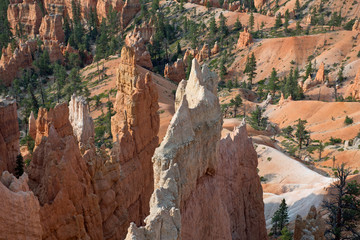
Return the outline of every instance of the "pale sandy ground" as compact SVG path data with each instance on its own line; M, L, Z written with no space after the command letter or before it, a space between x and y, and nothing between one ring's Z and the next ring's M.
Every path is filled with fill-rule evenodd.
M317 140L328 141L330 137L339 138L343 140L353 139L357 135L360 130L360 102L332 102L310 101L292 101L284 103L283 105L277 105L269 106L265 114L268 116L270 121L279 125L280 129L291 125L295 125L297 120L300 118L307 121L307 128L311 133L311 138ZM350 125L345 125L344 121L346 116L353 118L354 123Z
M259 163L258 167L259 171L259 175L264 177L268 180L262 184L264 192L265 216L267 227L270 227L271 223L271 218L284 197L289 207L289 220L290 222L294 221L297 215L306 216L311 206L314 205L317 207L322 203L327 188L332 181L332 179L323 176L309 169L301 163L293 159L281 152L273 148L263 145L257 145L257 151L259 158Z

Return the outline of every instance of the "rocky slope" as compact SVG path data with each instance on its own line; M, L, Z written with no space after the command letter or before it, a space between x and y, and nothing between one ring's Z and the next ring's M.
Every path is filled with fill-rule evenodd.
M138 228L135 224L131 225L126 239L232 239L239 239L243 237L256 236L252 239L266 239L265 225L263 215L262 192L256 171L257 159L250 140L248 140L244 128L236 130L231 136L219 143L222 125L222 120L219 103L216 94L216 77L206 66L201 69L196 59L193 59L191 73L188 81L184 80L180 83L176 95L176 113L171 121L166 135L161 145L157 148L153 157L155 188L150 204L150 214L145 220L146 226ZM218 148L229 144L235 146L239 145L240 139L243 147L250 147L249 152L237 155L243 148L230 147L229 155L219 156ZM248 201L249 205L228 202L234 196L239 196L246 192L252 201ZM249 168L241 174L233 168L229 167L229 162L236 161L235 165ZM233 192L229 192L225 189L221 190L221 186L231 185L235 183L241 185ZM251 191L246 190L249 182L256 183L257 187L252 187ZM230 180L223 178L227 174L231 176ZM226 156L239 156L231 159ZM238 225L236 221L241 221L242 225ZM219 169L225 166L229 169Z

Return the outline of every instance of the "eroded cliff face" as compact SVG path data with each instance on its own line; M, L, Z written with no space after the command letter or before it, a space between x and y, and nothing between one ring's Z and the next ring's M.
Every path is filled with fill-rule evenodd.
M67 104L63 103L48 111L41 108L38 114L38 118L36 122L36 145L31 163L28 170L29 176L29 184L30 188L38 198L40 203L40 217L43 235L43 238L54 239L69 239L73 238L82 239L102 239L103 236L101 222L101 215L97 197L94 192L91 182L91 178L84 160L80 152L77 141L73 134L72 128L69 119L69 112Z
M121 53L121 62L118 69L116 82L118 90L114 107L116 113L112 118L111 122L112 127L111 129L114 140L111 156L95 173L93 179L96 193L99 197L103 223L104 239L124 239L130 222L135 222L140 225L144 219L149 213L149 201L153 188L153 173L151 159L155 149L158 145L158 139L157 135L159 130L158 97L156 86L152 81L150 74L142 75L138 70L138 66L136 66L135 53L134 49L125 46Z
M39 203L33 192L29 190L28 183L28 175L25 173L18 179L5 170L1 175L0 180L0 239L24 239L35 240L42 239L42 230L40 222L40 216L39 212L40 208Z
M62 16L60 15L55 15L51 14L53 15L47 15L42 18L41 27L40 25L39 33L42 39L51 40L56 40L60 42L64 42L65 38L64 32L62 26Z
M39 29L42 19L42 13L40 8L38 4L35 0L11 0L7 12L7 16L12 32L15 36L16 29L22 29L23 33L27 35L34 36L39 33Z
M19 142L20 134L19 130L17 112L17 108L15 100L9 99L0 99L0 174L4 171L8 171L13 173L16 166L16 158L19 153Z
M348 87L346 95L354 97L356 99L360 99L360 70L358 70L358 71L355 78L353 83Z
M155 188L150 203L150 214L145 220L146 226L138 228L133 222L128 231L127 239L250 239L266 239L265 223L263 210L262 191L259 178L256 171L257 163L257 156L250 140L247 136L245 127L238 129L224 140L220 141L222 125L222 117L216 91L217 77L205 66L201 69L196 59L193 59L191 73L188 81L183 80L178 87L175 106L176 112L170 123L167 133L161 145L157 148L153 157L154 179ZM219 150L219 146L223 148L223 151Z
M166 64L164 71L164 77L165 77L169 79L178 83L182 80L186 78L185 69L185 65L182 59L178 59L173 65Z

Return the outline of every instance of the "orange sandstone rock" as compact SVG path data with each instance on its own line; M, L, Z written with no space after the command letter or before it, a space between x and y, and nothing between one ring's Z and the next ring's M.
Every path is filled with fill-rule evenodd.
M185 79L186 76L185 71L185 66L184 62L180 59L179 59L172 65L166 64L164 71L164 75L165 77L170 79L171 80L179 83L181 80Z
M0 175L4 171L8 171L14 173L16 165L16 158L19 153L19 142L20 134L19 130L17 112L17 108L15 100L9 99L0 99Z
M242 48L247 46L253 43L253 41L252 36L250 32L249 33L247 28L244 28L244 32L242 32L240 33L239 38L237 44L237 48Z
M56 40L60 42L64 42L65 38L64 32L62 28L62 16L60 15L47 15L42 18L42 20L41 25L39 31L39 33L42 39L51 40Z
M314 205L310 209L308 214L306 218L304 219L299 215L297 215L295 222L294 236L294 240L308 239L323 240L325 239L324 233L326 228L325 222L324 221L321 217L319 213L316 209Z

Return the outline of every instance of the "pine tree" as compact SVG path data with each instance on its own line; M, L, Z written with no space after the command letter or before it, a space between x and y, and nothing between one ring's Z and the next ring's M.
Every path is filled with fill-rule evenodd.
M300 24L300 21L297 21L296 24L296 34L299 35L301 34L302 28Z
M288 223L289 219L288 212L288 208L285 199L283 199L278 209L274 214L272 218L272 224L271 233L276 236L279 236L281 232L281 231Z
M109 38L105 19L103 19L100 26L100 32L99 36L96 41L96 46L95 57L94 61L99 61L99 60L107 57L108 55L107 56Z
M337 167L334 174L338 181L336 181L330 186L332 186L329 200L323 201L323 207L326 211L328 215L327 223L329 226L325 232L325 236L329 239L333 239L337 240L344 239L358 239L360 235L359 227L360 215L360 184L358 184L356 180L349 182L347 180L352 171L343 164Z
M289 10L286 10L285 14L285 18L284 23L285 32L288 32L289 22L289 16L290 18Z
M212 17L210 20L209 31L210 29L210 36L216 36L217 30L218 30L217 27L215 19L215 17Z
M64 85L65 87L67 75L65 67L64 67L61 65L56 63L54 66L54 70L55 84L56 92L57 102L60 102L60 100L62 97L62 92Z
M275 26L274 27L275 29L279 29L282 25L281 13L280 15L279 13L276 17Z
M219 23L219 27L220 33L224 36L228 35L229 31L227 26L226 25L226 18L224 17L222 13L220 13L219 19L220 19Z
M11 42L12 36L12 34L10 30L10 26L7 17L7 10L9 3L9 1L7 0L4 0L0 1L0 30L1 28L0 35L0 57L1 59L2 50L1 52L2 49L7 47L7 45Z
M305 141L310 138L310 134L309 133L306 129L306 126L305 126L307 122L306 120L301 120L300 117L297 121L296 128L295 136L296 136L298 142L299 150L301 150L303 146L304 141Z
M251 88L252 86L252 80L255 78L256 74L256 59L254 54L253 52L250 58L248 55L246 65L244 70L243 73L247 74L248 78L248 84Z
M249 123L254 129L259 130L265 130L268 122L268 118L263 116L263 110L257 105L255 110L252 112L251 113L250 120L249 118Z
M230 106L233 106L234 108L234 117L238 116L237 115L237 111L238 107L240 107L242 104L242 99L240 95L238 93L235 98L230 100Z
M281 235L279 239L280 240L292 240L292 234L288 229L286 226L281 230Z
M268 90L271 91L273 96L274 96L276 91L278 88L277 84L279 80L278 81L277 73L275 69L276 68L273 68L269 80L267 87Z
M255 24L254 19L253 13L252 11L249 17L248 26L249 24L250 31L253 31L254 25Z
M89 37L92 41L95 41L97 37L98 33L98 18L97 14L96 9L95 9L91 7L89 12L88 19Z
M220 72L219 74L221 79L225 78L224 77L227 73L227 69L225 65L225 54L220 60Z
M298 12L300 11L300 4L299 0L296 0L295 5L295 11Z
M17 154L16 160L15 175L18 179L24 172L24 163L23 158L21 154L19 154L18 156Z
M36 68L37 66L38 71L40 76L46 76L52 74L52 69L51 65L50 58L48 51L45 49L41 54L33 63Z
M313 72L312 65L311 61L309 61L307 67L306 65L305 79L307 79L311 74Z
M337 76L337 80L335 80L339 83L343 82L344 78L343 75L344 65L341 65L341 66L338 72Z
M239 18L238 17L234 25L234 31L240 31L242 29L242 25L240 21L239 22Z

